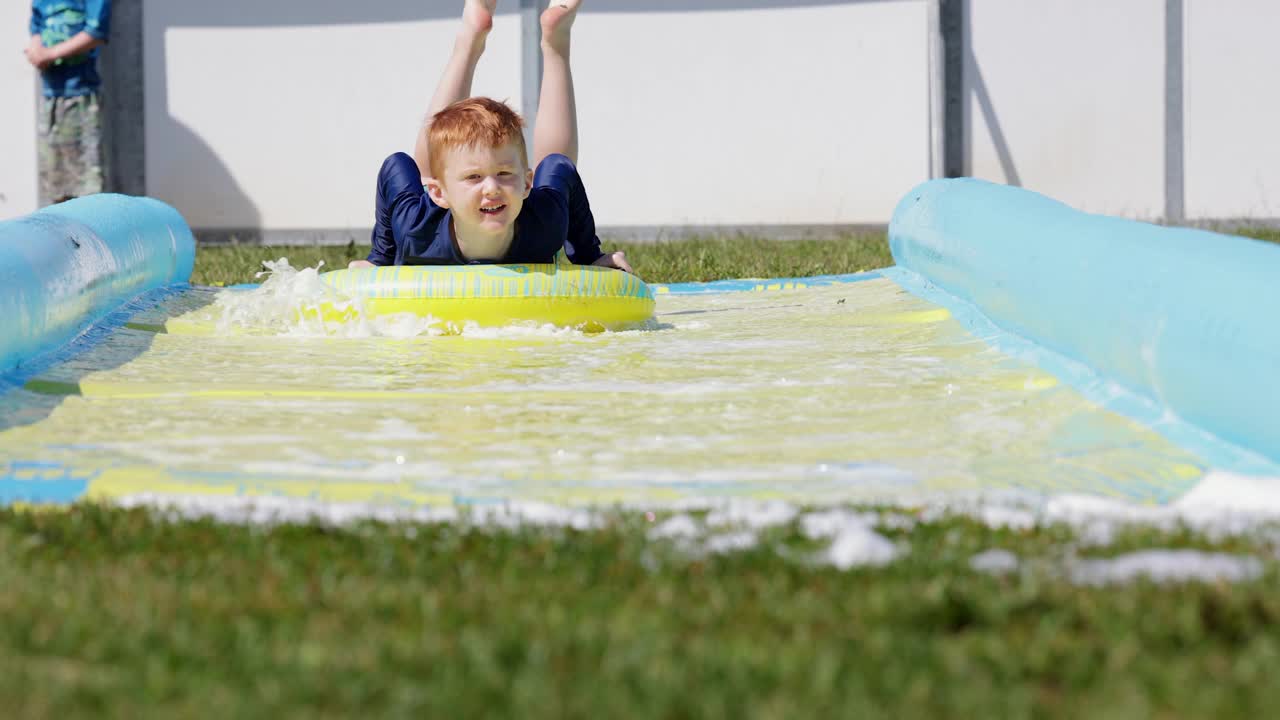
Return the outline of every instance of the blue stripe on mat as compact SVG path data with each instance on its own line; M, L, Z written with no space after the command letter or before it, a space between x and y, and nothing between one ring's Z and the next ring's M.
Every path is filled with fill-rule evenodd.
M801 287L819 287L852 283L875 279L882 277L881 270L867 272L837 275L826 275L792 278L748 279L740 279L705 282L693 282L662 284L649 284L650 288L655 295L662 294L681 295L761 291L780 289L791 289Z

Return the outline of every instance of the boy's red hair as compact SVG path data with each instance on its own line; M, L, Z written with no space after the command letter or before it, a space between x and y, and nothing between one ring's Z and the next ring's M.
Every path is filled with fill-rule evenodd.
M450 149L460 147L475 147L498 148L513 142L517 143L522 161L528 168L527 151L523 134L524 122L517 113L503 103L484 97L473 97L451 104L434 116L428 131L428 146L430 169L433 177L440 178L444 170L444 157Z

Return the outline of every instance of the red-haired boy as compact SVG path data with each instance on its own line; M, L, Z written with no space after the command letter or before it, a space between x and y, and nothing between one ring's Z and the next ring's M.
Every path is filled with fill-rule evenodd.
M632 271L623 252L602 253L586 193L575 165L577 154L577 120L569 57L571 28L582 0L558 0L542 14L543 81L534 132L534 170L529 166L520 117L505 105L488 98L470 98L472 79L492 24L497 0L465 0L460 34L431 102L428 121L418 136L413 157L396 152L383 163L378 179L376 216L369 259L352 262L350 266L489 263L550 263L562 247L571 261Z

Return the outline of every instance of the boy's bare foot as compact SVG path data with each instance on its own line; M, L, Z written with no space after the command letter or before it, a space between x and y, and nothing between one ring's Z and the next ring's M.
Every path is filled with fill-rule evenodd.
M486 35L493 27L493 17L496 11L497 0L465 0L462 18L463 23L466 28L480 35Z
M542 41L544 45L561 52L567 52L570 44L570 31L583 0L551 0L551 5L541 14Z

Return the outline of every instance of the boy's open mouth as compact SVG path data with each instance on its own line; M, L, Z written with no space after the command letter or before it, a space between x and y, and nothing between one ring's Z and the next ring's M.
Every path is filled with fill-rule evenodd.
M480 212L484 214L495 214L500 212L507 207L504 203L503 205L499 205L488 207L481 207Z

